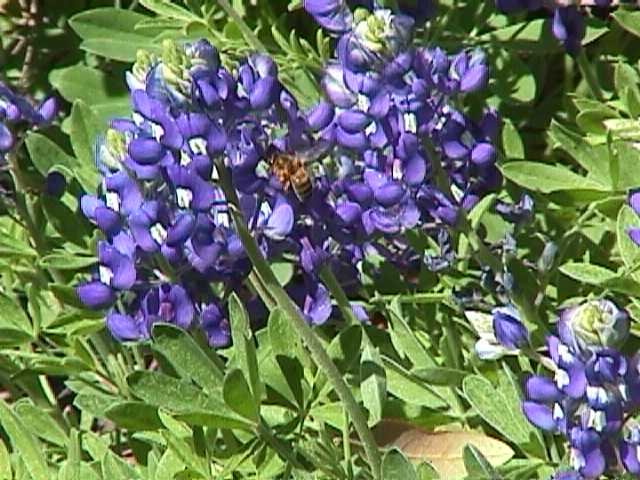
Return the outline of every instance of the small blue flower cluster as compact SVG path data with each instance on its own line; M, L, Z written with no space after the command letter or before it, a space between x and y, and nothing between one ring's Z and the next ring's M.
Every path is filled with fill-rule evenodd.
M553 13L552 31L554 36L562 43L568 53L574 56L580 51L582 39L584 38L586 30L584 18L579 6L574 4L560 5L556 5L551 2ZM496 0L496 5L499 10L505 13L514 13L522 11L534 11L539 10L544 7L549 7L549 4L540 0ZM611 0L596 0L595 5L601 7L606 7L611 5Z
M310 324L323 324L331 317L333 308L329 292L319 278L321 268L328 265L346 290L360 286L359 263L372 251L401 266L411 265L416 256L402 233L417 226L446 243L445 226L455 226L460 209L470 209L487 192L501 185L493 144L498 128L498 116L489 109L477 123L455 107L463 95L484 88L489 73L483 54L477 50L450 56L441 50L412 47L413 19L378 7L346 16L338 44L336 59L327 65L321 82L326 98L307 111L300 109L295 98L279 80L276 66L269 56L257 53L244 60L233 72L221 65L217 50L204 40L182 46L167 40L159 57L142 52L127 77L133 108L132 118L114 120L98 149L98 161L104 177L99 195L87 195L80 200L83 213L105 234L98 246L99 266L91 280L76 287L80 300L91 309L110 309L106 322L114 337L123 340L147 339L153 324L159 321L204 329L212 346L228 345L230 337L224 300L233 290L258 309L264 308L243 284L252 268L230 217L229 202L220 180L228 177L247 225L267 259L294 262L294 278L286 288ZM308 3L324 18L342 14L327 7L342 2ZM436 187L433 160L444 179L445 187Z
M558 324L558 336L550 336L547 340L549 354L548 365L555 370L554 378L538 375L531 376L525 383L526 399L523 403L523 411L530 422L543 430L563 434L570 444L569 458L572 470L559 472L554 479L595 479L606 473L620 472L621 464L626 471L634 475L640 474L640 429L629 418L640 406L640 356L628 357L617 349L628 335L629 321L627 314L609 300L589 301L590 302L562 310Z
M4 83L0 82L0 159L15 147L16 141L16 132L11 130L25 125L27 129L48 124L54 119L58 111L55 98L52 97L45 100L40 104L35 106L25 97L16 93Z

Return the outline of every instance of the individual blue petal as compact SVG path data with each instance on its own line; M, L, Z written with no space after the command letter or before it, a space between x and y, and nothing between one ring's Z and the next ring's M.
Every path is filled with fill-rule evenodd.
M129 144L128 150L129 154L134 161L142 165L152 165L157 163L165 156L165 149L159 142L152 138L148 138L140 137L132 140Z
M360 182L354 182L347 185L345 189L347 194L350 199L360 204L361 206L366 207L370 204L373 199L373 191L371 187L364 183Z
M315 131L319 131L327 127L333 120L335 111L332 105L325 101L321 101L311 109L307 114L307 121L310 128Z
M276 240L282 240L290 233L293 228L294 220L294 215L292 207L287 203L283 202L275 207L268 219L265 229L265 235L270 238Z
M500 307L492 310L493 320L493 326L496 338L503 346L509 349L516 349L521 348L527 345L529 341L529 333L527 328L520 320L518 312L514 309L510 307Z
M116 297L114 291L107 285L97 280L79 285L76 289L77 296L86 307L97 310L107 308L115 303Z
M556 425L551 408L546 405L539 403L530 401L526 401L522 403L523 413L531 423L544 430L551 431L556 430Z
M494 146L489 143L481 142L476 144L473 148L471 152L471 159L474 164L481 166L485 166L494 162L496 153Z
M631 240L635 243L640 246L640 228L636 227L627 230L627 232Z
M106 207L98 206L94 212L94 220L98 227L108 236L112 236L116 234L120 231L122 224L120 215L111 209Z
M526 394L528 399L538 402L558 402L563 396L551 378L535 375L528 378L525 385Z
M332 309L331 299L328 290L321 284L317 284L314 291L306 296L303 311L309 322L313 325L322 325L329 319Z
M489 74L489 70L486 65L480 64L472 67L465 72L460 81L460 90L464 92L471 92L479 90L483 88L487 85Z
M386 207L390 207L396 204L402 200L405 194L405 191L401 184L397 182L389 182L385 184L374 190L374 196L376 201L382 205Z
M336 128L336 139L339 144L344 147L358 151L365 151L368 147L368 143L366 135L364 132L349 133L340 127Z
M8 152L13 148L14 144L14 137L10 130L4 123L0 123L0 152L4 153Z
M58 108L57 101L54 97L50 97L43 102L38 108L38 113L41 119L41 122L47 124L54 120L58 112Z
M108 314L106 321L106 325L113 337L120 341L133 341L143 339L144 336L137 321L129 315L120 314L120 313L113 312Z
M363 131L371 121L369 117L363 112L356 110L345 110L338 116L338 123L343 130L351 134Z
M123 254L106 242L100 242L98 246L100 263L109 268L112 274L110 283L112 287L118 290L127 290L131 288L135 282L136 278L136 270L133 262L131 258Z
M407 162L404 168L404 181L410 186L415 187L420 185L425 179L427 168L427 162L421 155L417 154L411 157Z
M448 157L453 159L457 159L465 157L469 153L469 149L458 140L454 140L452 141L448 141L443 144L444 153Z
M185 289L179 285L174 285L170 287L167 285L162 285L161 302L161 307L163 303L170 303L172 308L173 322L178 326L185 329L190 327L195 315L194 306Z
M252 108L258 110L264 110L268 108L273 104L278 93L279 83L275 77L269 76L258 80L255 84L249 95L250 103Z
M177 247L183 244L189 237L193 231L196 223L194 216L189 212L182 212L177 217L174 222L167 231L166 242L168 246Z
M640 461L639 454L640 450L638 444L625 441L621 441L619 447L620 454L620 458L627 472L633 475L640 475Z
M66 189L67 185L66 178L62 173L56 171L52 171L47 174L45 185L45 191L48 195L53 196L59 198L63 195Z
M362 210L359 204L354 202L343 202L336 207L336 213L345 225L350 226L359 221L362 214Z
M203 310L201 316L202 326L207 335L210 346L216 348L220 348L229 346L231 342L231 332L229 323L218 306L214 304L208 304Z

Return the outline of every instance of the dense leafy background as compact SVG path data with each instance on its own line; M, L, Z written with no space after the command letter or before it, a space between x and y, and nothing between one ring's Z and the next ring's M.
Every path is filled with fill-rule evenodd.
M64 119L54 126L28 134L12 167L19 185L2 169L3 214L0 218L0 379L4 399L0 403L0 479L46 479L337 478L369 478L359 443L353 439L345 414L323 371L314 366L283 311L273 310L266 328L254 332L241 304L232 299L231 318L234 348L213 352L203 340L166 325L156 328L151 344L123 345L113 341L104 328L104 316L82 309L72 288L95 262L96 232L77 212L79 194L94 191L100 179L93 161L94 142L110 118L130 112L123 76L139 49L156 50L164 37L185 40L207 37L218 47L229 67L254 47L216 0L42 1L33 25L20 26L23 1L0 1L3 77L34 98L54 89L64 101ZM554 325L557 308L571 298L607 295L630 312L633 322L629 351L637 350L640 315L639 253L625 232L640 221L625 203L628 191L640 185L640 132L639 13L621 8L612 14L595 9L589 15L582 65L567 55L550 33L550 19L542 13L507 16L497 12L491 1L440 1L437 16L418 32L418 42L433 42L453 51L478 46L487 50L493 72L485 97L503 115L500 168L506 179L504 190L480 203L470 215L472 225L487 243L498 243L509 233L516 238L516 250L510 259L517 289L539 308L540 324L531 326L539 338ZM384 479L472 478L547 478L564 456L563 447L530 426L520 411L521 378L539 367L523 357L509 357L500 362L482 362L472 353L477 334L457 297L480 289L480 268L469 257L469 242L458 242L458 268L439 275L424 270L411 284L390 267L367 279L368 302L377 321L367 326L336 326L318 330L321 340L366 410L381 446L396 445L384 455ZM277 60L283 81L305 106L319 99L318 76L334 45L311 21L299 2L232 0L232 7ZM531 223L514 226L503 221L490 207L497 198L517 201L524 190L534 196L536 213ZM62 172L70 185L60 200L44 193L44 177L52 171ZM555 258L541 258L550 241L559 247ZM279 271L281 282L289 281L290 273L285 265ZM416 238L416 244L425 252L435 247ZM499 300L486 296L480 300L490 307ZM24 223L24 208L35 222Z

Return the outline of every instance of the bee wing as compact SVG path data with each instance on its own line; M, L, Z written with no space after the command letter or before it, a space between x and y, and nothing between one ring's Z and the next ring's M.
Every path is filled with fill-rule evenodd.
M310 147L299 152L299 157L303 160L305 164L308 164L316 162L326 156L330 151L332 146L331 142L324 140L320 140Z

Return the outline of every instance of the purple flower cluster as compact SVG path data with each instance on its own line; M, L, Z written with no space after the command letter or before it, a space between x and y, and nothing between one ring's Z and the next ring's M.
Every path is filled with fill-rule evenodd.
M27 98L16 93L4 83L0 82L0 158L12 150L16 143L16 136L15 127L22 127L31 128L48 124L54 119L58 111L55 98L50 97L35 107Z
M229 327L223 299L233 291L252 301L244 282L252 268L229 215L230 201L237 203L249 229L268 260L287 261L294 264L294 277L286 288L310 324L324 324L332 315L333 307L327 287L320 281L320 269L328 266L348 293L361 286L359 263L372 251L403 267L414 265L417 256L402 234L415 226L447 243L443 228L456 225L459 209L469 209L486 193L502 183L495 162L496 113L488 110L478 123L457 109L463 95L484 88L489 72L482 52L467 51L451 56L440 50L412 47L413 19L378 7L372 11L361 9L347 19L337 47L337 58L327 65L321 82L326 98L307 111L301 110L292 94L279 82L276 64L266 55L252 54L233 71L221 65L217 50L204 40L182 46L167 40L159 57L142 52L127 77L133 108L132 118L114 120L96 152L104 177L99 195L87 195L80 200L83 213L104 233L98 247L99 265L91 280L77 287L78 296L89 308L108 309L107 325L115 337L122 340L146 339L156 321L203 329L214 347L229 343ZM220 182L228 176L236 198L227 198ZM432 161L436 161L446 187L436 187ZM354 307L358 319L367 316ZM326 8L321 15L334 15Z
M554 379L539 375L530 376L525 385L526 400L523 404L523 411L531 423L544 430L563 434L569 441L571 470L558 473L555 478L596 479L606 472L619 472L622 463L625 470L634 475L640 474L640 460L638 446L640 442L640 429L627 419L640 408L640 355L629 358L617 349L627 336L630 322L626 313L607 300L588 302L563 310L558 323L558 336L550 336L547 340L550 361L555 371Z

